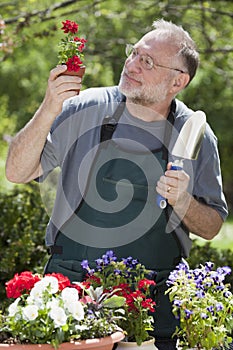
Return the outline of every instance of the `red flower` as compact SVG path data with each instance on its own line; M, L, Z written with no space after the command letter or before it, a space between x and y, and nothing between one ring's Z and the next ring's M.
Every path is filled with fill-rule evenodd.
M78 56L73 56L71 59L70 57L66 63L67 67L68 72L69 71L74 71L78 72L80 69L80 65L83 63Z
M139 311L138 306L137 300L139 299L141 304L141 302L145 297L145 296L141 291L137 290L133 292L126 296L126 302L128 306L130 312L131 311Z
M83 44L84 44L88 41L86 39L77 37L74 37L74 41L77 41L82 43Z
M143 279L138 282L138 287L139 289L143 289L147 290L148 287L152 285L155 285L156 284L155 281L147 279Z
M91 276L87 275L89 284L92 285L90 284L95 283L99 285L100 287L101 283L101 279L98 277L94 275L89 275Z
M74 41L81 42L81 43L78 47L78 49L81 53L85 47L85 43L88 41L86 39L77 37L74 37Z
M152 312L156 311L155 310L154 306L157 304L150 298L145 299L144 302L143 300L141 304L143 308L147 309Z
M33 288L34 284L40 280L40 276L36 275L34 275L30 272L29 271L25 271L20 274L15 274L13 279L9 280L11 281L6 282L6 293L8 298L17 298L21 296L22 294L27 293Z
M63 33L69 33L69 32L74 34L78 32L78 24L76 22L68 20L62 22L63 26L61 29L65 32Z
M57 278L58 282L59 289L61 292L64 288L69 287L71 286L71 282L70 282L69 278L60 273L54 273L50 274L46 274L45 276L52 276L56 278Z
M121 289L117 291L116 294L117 295L121 296L126 298L128 294L132 293L131 292L131 289L129 285L126 283L119 283L121 284L112 287L114 291L116 289Z

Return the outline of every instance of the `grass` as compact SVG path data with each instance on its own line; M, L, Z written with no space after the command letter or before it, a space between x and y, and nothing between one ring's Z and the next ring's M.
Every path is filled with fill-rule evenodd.
M224 223L219 233L211 242L211 246L212 246L219 249L231 249L233 252L233 218L231 217ZM202 238L195 236L195 238L198 242L198 243L202 244L206 243L206 240L202 239ZM194 238L194 235L192 235L192 238Z

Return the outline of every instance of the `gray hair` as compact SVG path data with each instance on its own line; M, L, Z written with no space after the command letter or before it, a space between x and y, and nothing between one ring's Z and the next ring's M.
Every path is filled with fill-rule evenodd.
M177 57L181 57L190 77L190 82L195 75L199 64L199 54L196 47L195 43L187 31L185 31L182 27L170 22L161 19L153 22L152 26L156 32L159 32L166 39L171 40L173 44L177 46L178 50Z

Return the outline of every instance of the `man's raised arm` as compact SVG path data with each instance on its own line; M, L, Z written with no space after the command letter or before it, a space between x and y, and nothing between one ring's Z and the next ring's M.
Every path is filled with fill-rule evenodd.
M67 99L76 95L77 94L76 90L81 88L81 78L71 76L59 75L68 69L64 64L51 70L45 97L41 105L33 117L17 135L15 136L10 145L6 163L6 176L9 181L17 183L26 183L39 176L42 175L43 171L40 162L41 153L42 151L52 124L55 119L62 109L63 102Z

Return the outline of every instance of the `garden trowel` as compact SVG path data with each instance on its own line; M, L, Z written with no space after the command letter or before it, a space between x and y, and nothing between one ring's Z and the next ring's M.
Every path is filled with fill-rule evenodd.
M172 164L171 170L181 170L183 167L183 159L196 160L198 156L205 130L206 122L206 116L204 112L198 110L192 114L182 127L171 153L173 157L177 158ZM157 199L157 203L160 208L163 209L166 207L167 203L166 199L158 194Z

